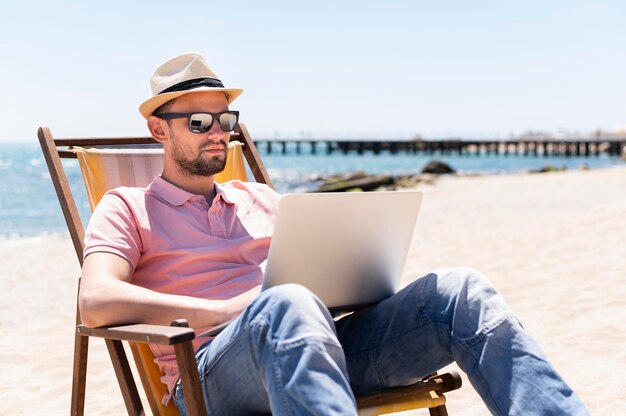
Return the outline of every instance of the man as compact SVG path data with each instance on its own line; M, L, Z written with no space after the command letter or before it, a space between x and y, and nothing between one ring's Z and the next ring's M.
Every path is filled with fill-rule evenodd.
M224 87L200 54L185 54L167 61L157 69L151 80L153 96L139 107L152 135L164 148L164 171L146 188L119 188L108 193L96 208L87 230L79 305L84 323L93 327L131 322L166 324L184 317L197 332L237 318L214 339L196 339L194 345L205 401L210 414L225 415L263 413L305 415L356 414L354 396L409 384L456 360L493 414L587 414L583 405L550 364L485 277L471 269L443 269L423 277L390 298L334 322L324 305L308 290L298 285L282 285L259 293L279 196L266 186L235 181L217 185L213 176L224 168L228 140L239 115L228 106L243 91ZM165 384L184 415L184 387L177 383L178 371L171 349L153 347Z

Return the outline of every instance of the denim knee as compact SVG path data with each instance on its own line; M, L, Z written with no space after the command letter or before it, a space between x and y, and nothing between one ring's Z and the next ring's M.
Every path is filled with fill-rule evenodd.
M334 323L328 310L315 294L302 285L294 284L284 284L266 290L255 300L253 308L257 309L257 314L264 316L271 331L275 334L280 334L289 338L299 338L304 337L319 338L337 345Z
M261 292L259 298L268 297L280 302L292 303L301 300L306 300L317 297L308 289L302 285L293 283L283 284L272 287Z
M452 337L462 344L470 345L480 341L484 335L512 315L506 303L487 277L476 270L468 267L460 267L438 270L425 277L427 280L420 297L424 309L433 321L449 324Z
M478 271L469 267L457 267L438 270L430 274L436 278L436 295L441 298L441 302L446 303L458 303L460 299L466 300L471 303L483 301L494 296L500 296L488 278Z
M283 284L264 290L254 303L260 304L265 307L270 306L273 311L283 313L289 312L294 313L301 313L311 312L315 313L319 311L323 313L326 309L322 303L313 292L301 285L297 284Z

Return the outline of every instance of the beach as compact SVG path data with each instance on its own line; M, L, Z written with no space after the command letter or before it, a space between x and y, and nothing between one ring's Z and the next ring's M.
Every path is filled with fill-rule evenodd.
M612 168L545 173L484 176L442 177L433 184L420 184L417 189L424 191L424 199L403 276L403 285L437 268L453 266L469 266L484 272L502 294L525 328L537 341L548 357L593 414L626 414L626 404L623 399L626 388L626 166ZM80 271L69 236L44 236L1 240L0 248L3 267L0 288L6 299L0 307L0 365L3 375L0 393L0 415L60 415L69 413L77 278ZM90 340L86 406L86 415L125 414L123 403L103 340ZM462 389L448 394L448 411L454 415L484 415L489 413L464 375ZM459 370L453 363L443 370ZM413 414L428 414L425 410Z

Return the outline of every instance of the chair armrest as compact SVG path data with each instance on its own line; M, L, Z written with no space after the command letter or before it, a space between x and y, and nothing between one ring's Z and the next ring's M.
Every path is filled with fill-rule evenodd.
M460 375L454 371L451 372L432 376L426 379L409 386L391 388L369 395L357 397L357 404L359 408L378 406L392 402L404 399L410 396L430 391L440 394L461 388L462 381Z
M187 341L193 340L195 336L193 329L185 327L181 327L141 324L128 325L109 327L89 328L83 325L79 325L75 328L78 335L85 336L89 336L115 340L166 345L172 345Z

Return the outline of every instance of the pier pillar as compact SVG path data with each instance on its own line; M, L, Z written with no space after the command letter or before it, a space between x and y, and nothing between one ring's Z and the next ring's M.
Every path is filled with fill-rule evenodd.
M621 152L621 147L620 143L616 141L611 141L613 142L610 142L608 151L610 156L620 156Z
M546 146L545 142L538 142L537 145L537 150L538 152L540 148L541 149L541 153L545 158L546 154Z

